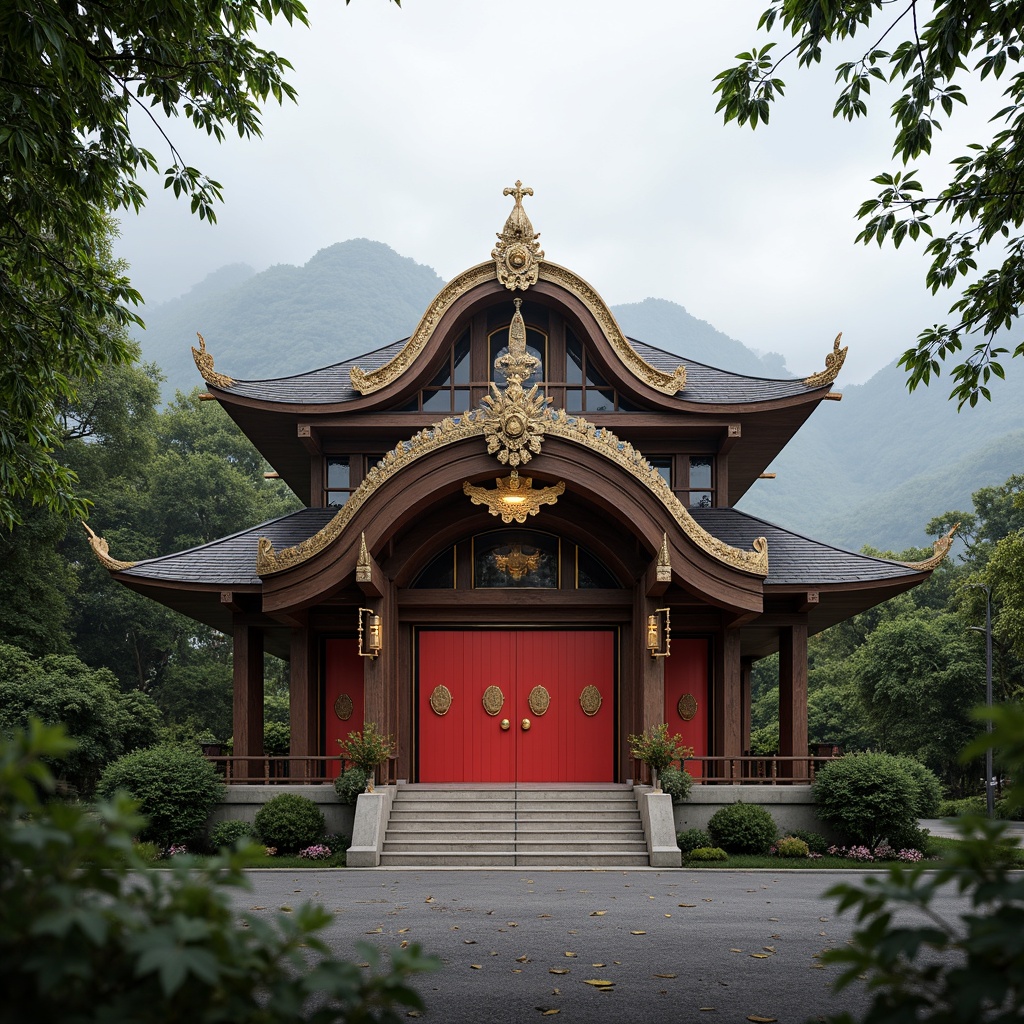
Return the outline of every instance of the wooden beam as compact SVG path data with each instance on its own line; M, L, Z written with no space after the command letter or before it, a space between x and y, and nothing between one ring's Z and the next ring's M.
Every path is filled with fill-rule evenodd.
M317 433L309 423L298 423L296 429L296 433L298 438L302 444L310 454L317 455L323 454Z
M290 631L289 688L290 718L290 754L294 756L319 754L318 703L318 676L315 646L310 631L304 627ZM314 762L292 762L293 772L300 779L315 774Z
M712 682L713 699L712 703L713 723L712 727L713 755L725 757L742 756L742 724L743 720L740 639L739 629L723 629L715 646L714 667Z
M801 614L805 614L816 609L820 600L819 592L815 591L809 591L797 599L797 604L796 611Z

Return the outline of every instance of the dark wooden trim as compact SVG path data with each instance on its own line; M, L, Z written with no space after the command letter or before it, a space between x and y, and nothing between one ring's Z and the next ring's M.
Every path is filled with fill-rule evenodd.
M779 689L779 709L780 755L784 757L806 757L808 752L808 709L807 646L808 632L806 624L788 626L780 630ZM793 770L800 770L798 764Z
M726 629L720 632L713 646L713 659L714 669L712 685L713 691L712 711L713 717L713 755L721 757L736 757L742 755L742 695L740 635L738 630Z
M243 624L236 624L233 631L233 722L234 756L262 756L264 752L263 737L263 703L264 691L263 636L258 628Z

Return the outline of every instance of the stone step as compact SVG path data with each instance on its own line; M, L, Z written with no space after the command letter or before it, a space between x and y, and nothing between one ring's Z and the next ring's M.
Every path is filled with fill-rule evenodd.
M648 866L649 860L647 853L640 854L618 853L585 854L519 853L470 853L464 854L442 849L418 852L392 852L386 849L381 853L381 866L444 867L514 867L518 866L577 867L583 869L610 867Z
M447 841L457 843L477 841L526 843L544 846L603 846L611 848L612 844L625 843L641 844L646 849L646 841L642 830L636 829L627 831L574 833L572 838L549 832L533 832L521 830L514 832L482 832L432 829L410 830L396 830L388 828L384 841L389 845L400 842L433 842L440 845Z
M635 815L612 819L592 817L569 821L561 818L549 820L517 819L467 819L450 815L440 816L391 816L388 826L388 831L443 830L448 828L471 829L485 831L529 831L537 833L561 833L565 832L584 833L629 830L641 830L639 816Z
M395 798L396 802L440 801L451 804L466 802L535 802L566 801L577 803L607 800L631 803L635 799L631 789L600 789L514 790L504 789L488 790L464 789L447 791L435 788L425 789L416 789L410 786L401 786Z

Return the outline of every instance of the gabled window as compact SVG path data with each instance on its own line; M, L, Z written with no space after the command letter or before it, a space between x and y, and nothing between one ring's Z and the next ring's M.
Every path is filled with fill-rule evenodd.
M443 414L464 412L471 407L470 376L470 335L466 330L447 355L445 361L429 385L420 390L414 398L396 411L409 412L427 412Z

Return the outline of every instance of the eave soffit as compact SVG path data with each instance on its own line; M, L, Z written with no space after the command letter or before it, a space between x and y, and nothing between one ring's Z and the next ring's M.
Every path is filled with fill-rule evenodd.
M277 552L268 537L259 539L256 569L261 578L290 569L311 559L340 538L351 521L385 483L417 461L447 447L474 438L481 438L487 450L501 465L517 472L540 453L545 436L555 436L589 449L626 470L656 498L691 542L714 560L732 568L763 579L768 573L767 541L757 537L750 551L723 543L698 524L641 452L606 428L595 426L583 418L550 408L550 400L541 395L536 384L527 392L521 383L531 375L536 361L526 350L526 332L517 297L511 325L509 351L495 362L507 380L504 389L491 382L491 395L485 397L479 407L460 416L450 416L421 431L386 454L368 474L331 521L316 534L297 545Z

